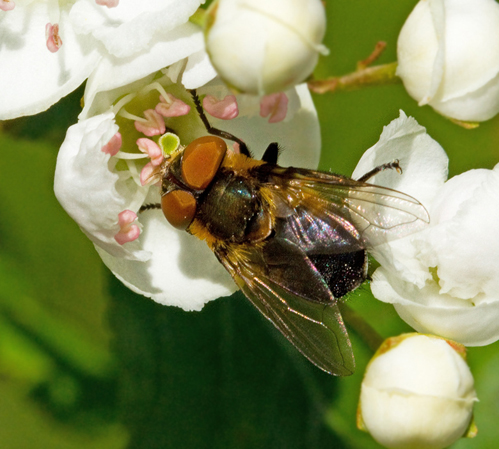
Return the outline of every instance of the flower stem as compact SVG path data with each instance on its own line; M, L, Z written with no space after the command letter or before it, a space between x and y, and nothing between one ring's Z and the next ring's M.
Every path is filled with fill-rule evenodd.
M366 67L359 64L360 68L353 72L342 76L329 78L321 80L312 79L308 83L309 88L313 92L321 94L328 92L345 91L350 91L370 86L394 84L398 84L402 81L396 74L397 62L370 67Z
M349 327L362 338L362 339L373 352L377 350L384 340L384 338L372 327L366 322L364 318L344 303L339 302L338 305L344 320L348 327Z

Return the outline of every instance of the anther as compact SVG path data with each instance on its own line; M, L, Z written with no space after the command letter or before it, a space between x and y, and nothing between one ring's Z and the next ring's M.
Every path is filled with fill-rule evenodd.
M288 99L287 95L283 92L279 92L265 96L261 99L260 106L260 116L265 117L270 116L268 122L271 123L276 123L281 121L285 118L287 113Z
M219 100L215 97L211 95L206 95L203 99L203 108L212 116L221 119L225 120L229 120L233 119L237 117L239 112L236 97L233 95L229 95L225 96L222 100Z
M47 22L46 27L46 44L49 51L53 53L57 52L63 43L61 38L59 34L59 25L55 24L53 25Z

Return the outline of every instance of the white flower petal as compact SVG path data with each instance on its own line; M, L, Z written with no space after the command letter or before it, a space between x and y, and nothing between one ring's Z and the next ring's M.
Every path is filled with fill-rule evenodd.
M432 209L432 214L437 224L427 238L428 250L435 254L442 294L447 293L458 298L473 298L482 293L490 297L496 297L499 290L499 240L497 236L497 224L499 220L499 172L495 170L472 170L453 178L446 183Z
M88 80L85 91L85 106L79 118L81 119L104 112L121 94L121 87L148 76L159 70L193 54L198 55L204 47L202 32L194 25L187 23L164 35L162 40L154 40L147 52L128 58L120 59L109 56L103 59ZM207 66L200 68L203 73ZM98 98L101 91L103 99ZM210 74L216 75L212 71Z
M391 188L411 195L428 208L438 190L443 184L447 177L447 170L448 158L439 144L426 134L425 128L419 125L412 117L408 117L400 110L400 117L394 120L384 128L379 140L376 144L365 152L353 173L352 177L356 179L378 166L398 159L404 173L400 174L394 170L386 170L369 179L369 183ZM416 256L420 250L413 244L414 234L389 243L377 246L371 250L371 254L380 264L397 272L399 276L405 280L413 282L422 287L431 276L427 268Z
M499 112L499 28L499 5L493 0L421 0L410 14L400 33L397 46L397 75L401 77L408 92L420 105L428 104L442 114L459 120L470 121L487 120Z
M182 76L182 83L186 89L194 89L203 86L215 78L217 74L211 63L207 54L203 46L203 49L190 55L186 66Z
M76 32L83 34L92 34L97 40L101 41L109 53L119 58L125 58L148 50L156 37L163 36L175 28L187 22L189 18L204 1L196 0L143 0L139 1L133 0L121 0L119 6L115 8L107 8L97 5L93 0L77 0L71 11L70 17Z
M442 90L439 94L443 102L469 93L483 86L495 77L499 71L499 24L499 6L495 0L445 0L445 72Z
M439 338L422 335L407 334L387 340L368 365L362 384L359 406L359 414L365 427L377 441L387 447L400 448L436 449L446 447L464 435L472 417L473 404L476 400L473 377L468 366L451 344Z
M221 0L213 11L214 21L207 29L206 37L207 49L211 59L219 74L228 84L243 92L261 95L287 90L296 84L304 81L313 70L317 62L319 53L325 49L321 44L325 31L325 16L323 4L318 0L257 0L247 1Z
M33 2L26 4L19 2L13 10L3 14L0 32L1 50L0 83L2 87L0 95L0 121L26 115L36 114L47 109L61 98L77 88L90 74L102 56L89 40L76 34L70 25L67 9L61 9L59 18L60 34L64 42L56 53L52 53L47 49L45 37L45 25L53 20L51 10L58 7L41 2Z
M446 294L440 294L438 285L434 282L421 289L411 283L406 283L391 272L379 267L375 272L371 284L371 289L375 297L385 302L394 304L396 311L405 322L419 332L440 335L458 342L467 346L480 346L489 344L499 339L499 294L493 298L489 298L489 302L479 302L474 306L467 301L456 298Z
M136 185L119 181L119 176L108 168L110 155L100 151L119 129L114 120L114 114L108 113L88 119L70 127L65 140L58 154L54 185L55 194L61 204L72 218L77 222L84 233L96 244L103 248L114 256L138 260L146 260L149 255L140 249L136 241L121 246L113 238L119 230L117 214L130 207L126 199L137 201L137 197L145 199L147 189L140 189Z
M436 193L437 189L441 187L447 178L448 170L448 158L441 146L426 133L426 129L418 124L414 118L405 116L404 111L400 111L400 117L392 121L389 125L385 126L378 142L364 153L353 173L352 178L357 179L377 166L398 159L403 172L401 176L396 170L385 170L369 180L370 183L395 189L415 197L424 205L430 205Z
M135 292L151 298L157 302L166 305L178 306L187 311L194 310L201 310L205 303L223 296L227 296L237 290L236 286L231 277L205 243L185 232L174 229L166 220L161 211L149 211L139 216L144 227L140 239L143 245L143 250L151 252L151 259L145 263L112 256L96 247L104 262L122 282Z
M487 83L473 91L466 94L460 97L456 97L445 100L439 100L438 98L436 103L430 103L438 112L446 116L458 119L464 121L485 121L495 116L499 110L499 74Z

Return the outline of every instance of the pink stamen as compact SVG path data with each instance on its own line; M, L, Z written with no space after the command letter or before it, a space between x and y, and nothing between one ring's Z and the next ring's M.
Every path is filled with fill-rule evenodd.
M141 171L140 176L140 181L142 186L144 186L149 183L153 180L155 180L156 175L159 171L158 166L154 165L153 162L150 162L145 165Z
M134 122L136 130L144 134L149 137L164 134L166 129L164 121L162 117L153 109L149 109L144 111L145 121L140 121L138 120Z
M15 6L15 2L14 1L6 0L0 0L0 10L7 11L13 10Z
M211 95L206 95L203 100L203 108L212 116L221 119L226 120L230 120L238 116L238 107L236 97L233 95L229 95L225 96L222 100L219 100L215 97Z
M163 160L163 153L161 149L156 142L150 139L146 138L139 138L136 142L140 151L148 155L151 160L152 165L159 166Z
M101 148L101 151L105 153L112 155L110 156L115 156L118 152L120 149L122 145L122 137L121 135L118 131L109 141L108 143Z
M164 117L176 117L183 116L188 114L190 110L190 106L185 103L171 94L167 93L167 98L160 94L160 103L156 104L155 111Z
M129 210L123 210L118 216L118 223L120 230L114 237L117 242L121 245L128 242L135 240L139 237L140 233L140 229L138 225L132 223L137 219L137 215L133 211Z
M97 5L106 6L109 8L112 8L118 6L119 2L119 0L95 0L95 1Z
M53 53L57 52L63 43L61 38L59 34L59 25L55 24L53 25L47 22L46 27L46 44L49 51Z
M271 123L276 123L282 121L286 117L287 111L288 102L288 98L285 93L281 92L265 96L261 99L260 106L260 117L266 117L270 115L268 122Z
M234 142L232 146L233 148L233 153L240 154L240 147L239 143L235 142Z

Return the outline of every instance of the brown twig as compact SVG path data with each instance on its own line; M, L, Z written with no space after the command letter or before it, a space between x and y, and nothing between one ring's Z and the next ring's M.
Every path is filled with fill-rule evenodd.
M387 45L387 43L383 41L378 41L375 46L375 48L371 54L365 59L357 63L357 69L358 71L363 70L369 66L377 60L381 55L385 49Z
M316 93L322 94L327 92L344 91L358 89L369 86L401 83L401 81L395 74L397 63L393 63L369 67L373 63L378 59L386 47L386 42L378 41L372 53L365 59L357 63L357 67L355 71L346 75L319 80L312 79L308 83L310 90Z

